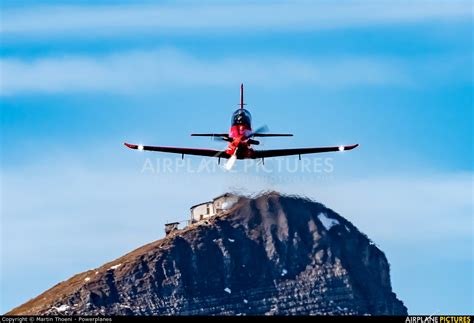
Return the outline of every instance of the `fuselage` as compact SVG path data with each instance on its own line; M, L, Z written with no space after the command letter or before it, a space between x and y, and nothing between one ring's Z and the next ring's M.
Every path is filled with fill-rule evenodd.
M247 109L240 108L233 113L231 123L231 127L229 133L229 137L231 140L228 145L226 153L233 156L236 152L237 159L252 158L254 150L251 148L251 144L252 128L251 124L252 122L252 118L250 113Z

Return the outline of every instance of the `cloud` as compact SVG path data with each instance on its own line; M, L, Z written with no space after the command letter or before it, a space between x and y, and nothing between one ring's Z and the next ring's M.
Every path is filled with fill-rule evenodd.
M12 95L26 93L56 93L93 91L119 93L132 93L159 89L163 87L177 86L223 85L236 84L244 79L251 84L260 84L270 86L283 86L293 84L307 84L318 87L333 88L372 85L393 85L409 83L402 64L395 60L372 57L347 57L315 58L311 59L284 57L237 58L229 57L214 59L198 58L173 50L124 52L101 56L75 56L45 57L32 59L6 58L0 59L0 69L4 76L0 81L0 96Z
M306 1L230 2L224 3L220 2L186 3L168 5L152 5L148 4L107 6L103 5L75 6L41 6L24 9L5 9L2 15L1 34L18 36L33 35L42 36L80 34L87 37L96 37L102 35L112 35L123 36L123 32L132 35L140 32L153 33L168 33L173 32L199 34L205 32L217 33L292 30L317 30L413 23L431 21L448 21L471 18L471 1L404 1L361 1L327 2Z

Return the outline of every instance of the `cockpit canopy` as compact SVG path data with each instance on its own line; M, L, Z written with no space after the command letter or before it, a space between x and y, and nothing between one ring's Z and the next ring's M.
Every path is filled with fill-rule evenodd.
M232 116L232 126L239 125L246 125L250 127L251 125L251 115L249 111L245 109L239 109L235 111Z

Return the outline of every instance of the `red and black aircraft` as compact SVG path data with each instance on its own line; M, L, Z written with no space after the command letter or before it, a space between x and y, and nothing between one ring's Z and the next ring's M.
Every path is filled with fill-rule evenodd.
M252 130L251 123L252 120L250 112L244 108L243 89L243 84L241 84L240 101L240 108L233 113L231 127L229 133L215 133L191 134L191 136L200 136L213 137L228 142L227 150L202 149L139 145L124 143L128 148L142 150L181 154L184 159L184 155L194 155L210 157L222 158L229 159L225 167L230 170L237 159L262 159L263 162L265 158L283 156L298 155L307 154L351 150L359 146L358 144L346 146L303 148L267 150L254 150L251 145L258 145L261 143L253 138L259 137L285 137L294 136L291 134L286 134L266 133L268 130L266 126L260 128L256 130Z

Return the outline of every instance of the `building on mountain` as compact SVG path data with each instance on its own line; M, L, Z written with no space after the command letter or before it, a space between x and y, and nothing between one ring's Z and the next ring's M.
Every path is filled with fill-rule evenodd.
M238 196L234 194L230 193L226 193L215 198L211 201L202 203L195 205L190 208L191 216L189 224L195 223L219 214L231 208L238 200Z
M179 226L180 222L174 222L170 223L166 223L165 226L165 234L167 235L179 229Z

